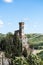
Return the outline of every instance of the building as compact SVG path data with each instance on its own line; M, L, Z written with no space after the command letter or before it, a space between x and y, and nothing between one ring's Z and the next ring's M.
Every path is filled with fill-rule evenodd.
M19 30L17 30L15 31L15 35L18 36L20 41L21 41L22 45L22 51L23 51L25 47L27 51L29 47L29 46L27 42L28 40L24 33L24 22L19 22Z

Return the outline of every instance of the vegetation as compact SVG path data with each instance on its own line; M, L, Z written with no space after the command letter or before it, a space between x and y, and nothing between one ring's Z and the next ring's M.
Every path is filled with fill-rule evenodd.
M20 42L18 37L15 36L15 33L14 35L10 32L5 35L3 34L0 34L0 50L4 51L6 56L7 57L11 58L12 56L14 58L16 56L20 56L22 51L22 49L21 51L22 46L21 42Z
M43 61L43 51L39 52L41 53L37 53L37 54Z
M15 58L13 61L13 64L16 65L43 65L43 64L40 58L36 55L31 54L27 57L29 58L22 57L24 56L16 57Z
M29 65L41 65L41 59L36 55L34 55L30 53L30 56L29 54L28 59Z
M30 45L30 47L33 47L35 49L43 49L43 35L41 34L26 34L27 38L28 38L28 42Z
M0 51L4 51L5 52L5 56L9 58L11 58L11 60L12 64L10 65L43 65L43 51L42 51L36 55L32 54L32 53L28 55L30 56L27 56L27 50L25 48L23 54L22 52L22 45L20 41L18 36L15 36L15 34L13 34L10 32L6 34L1 34L0 32ZM39 34L26 34L26 35L28 39L28 41L30 48L34 49L32 48L36 49L40 49L38 50L43 49L43 35Z
M15 57L15 60L13 62L14 65L29 65L29 63L28 63L26 58L24 57Z

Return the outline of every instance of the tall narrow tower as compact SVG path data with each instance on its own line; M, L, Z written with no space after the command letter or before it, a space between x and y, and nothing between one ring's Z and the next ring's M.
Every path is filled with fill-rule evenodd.
M19 25L19 32L20 38L23 38L24 34L24 22L20 22Z
M24 33L24 22L20 22L19 25L19 35L22 45L22 51L23 51L25 47L27 51L28 48L27 39L27 38Z
M24 22L19 22L19 34L20 40L22 44L22 48L21 49L23 53L23 48L24 40L23 42L24 38Z

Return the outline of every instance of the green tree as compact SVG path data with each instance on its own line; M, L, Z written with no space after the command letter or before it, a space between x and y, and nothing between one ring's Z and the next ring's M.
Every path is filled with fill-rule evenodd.
M29 64L26 59L27 58L21 57L16 57L14 61L13 60L14 65L29 65Z
M36 55L30 54L28 58L28 61L30 65L41 65L41 59Z
M22 53L22 45L21 41L20 41L18 36L14 35L13 44L14 42L14 55L16 56L20 56Z
M12 53L14 48L13 41L13 35L10 31L8 34L7 32L5 39L6 37L6 46L5 53L7 57L12 57Z

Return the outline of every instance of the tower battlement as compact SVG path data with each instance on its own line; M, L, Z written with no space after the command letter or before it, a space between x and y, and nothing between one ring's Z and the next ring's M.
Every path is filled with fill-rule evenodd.
M19 22L19 25L24 25L24 22Z

